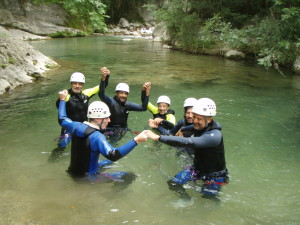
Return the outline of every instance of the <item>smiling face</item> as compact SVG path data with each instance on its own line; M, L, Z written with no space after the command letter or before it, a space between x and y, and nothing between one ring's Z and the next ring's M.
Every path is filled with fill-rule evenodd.
M166 103L158 103L158 109L160 114L165 114L169 108L169 105Z
M123 91L118 91L117 90L116 95L121 102L125 102L127 100L128 94L127 92Z
M193 124L193 116L192 107L191 107L187 109L185 113L185 118L187 122L191 124L192 122Z
M80 82L71 82L71 87L72 91L76 94L80 94L82 91L84 84Z
M194 129L199 130L200 130L204 129L207 125L208 123L212 121L212 117L208 117L194 113L193 118Z

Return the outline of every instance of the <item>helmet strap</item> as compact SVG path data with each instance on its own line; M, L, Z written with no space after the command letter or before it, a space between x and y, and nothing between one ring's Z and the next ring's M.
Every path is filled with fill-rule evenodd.
M102 118L102 120L99 126L100 130L102 130L102 125L104 121L104 118Z

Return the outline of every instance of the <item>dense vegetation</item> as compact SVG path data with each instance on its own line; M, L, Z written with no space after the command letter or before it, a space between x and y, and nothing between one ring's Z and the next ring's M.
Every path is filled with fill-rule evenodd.
M195 53L204 53L211 49L219 48L221 53L223 49L231 48L242 51L249 57L257 59L258 63L267 67L291 66L299 54L300 44L300 0L254 0L250 1L244 0L158 0L66 0L31 0L37 2L52 2L61 3L68 12L74 17L72 26L89 31L97 30L105 33L107 21L116 23L120 17L124 17L130 20L140 20L139 16L136 10L137 7L147 7L156 13L157 22L162 21L166 24L171 36L171 44L175 44L182 49Z

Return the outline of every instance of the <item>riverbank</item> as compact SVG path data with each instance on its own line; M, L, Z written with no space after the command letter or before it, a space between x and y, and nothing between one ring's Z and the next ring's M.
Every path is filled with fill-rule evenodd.
M9 92L18 86L22 85L29 84L42 79L46 76L46 72L53 68L60 66L56 62L41 53L28 44L22 39L27 38L35 38L40 39L45 38L30 34L14 29L10 30L0 27L0 90L0 94L8 93Z

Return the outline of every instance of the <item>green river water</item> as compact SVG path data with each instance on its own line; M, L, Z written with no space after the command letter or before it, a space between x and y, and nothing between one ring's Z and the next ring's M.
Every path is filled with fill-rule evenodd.
M232 61L216 57L194 55L162 48L162 44L145 39L135 39L123 42L122 37L89 37L85 38L64 39L30 42L33 46L59 63L61 67L50 72L45 80L34 84L17 88L12 93L0 96L0 188L0 225L31 224L64 225L109 224L160 224L164 225L221 224L237 225L244 224L300 224L300 171L300 77L285 71L286 77L273 70L267 70L252 63ZM169 190L166 181L182 169L186 159L176 156L176 150L172 147L149 140L140 144L129 154L118 162L112 170L131 171L137 175L136 180L127 187L120 188L112 183L75 182L66 173L70 156L70 145L62 154L54 154L52 150L56 147L55 137L59 136L60 128L57 122L57 111L55 105L58 91L69 88L69 77L72 72L79 71L85 74L87 82L85 88L96 86L101 78L98 68L106 65L111 70L111 78L106 93L113 97L116 84L123 81L130 85L129 101L140 103L140 90L144 81L152 81L152 87L150 101L155 103L158 96L166 94L170 97L177 121L181 119L183 114L183 100L188 97L210 97L216 101L218 114L214 119L222 124L226 155L227 167L230 173L230 183L223 187L219 197L215 199L204 198L192 189L186 189L193 199L187 204L179 200L178 196ZM129 117L129 127L134 131L140 131L147 128L147 120L152 117L151 112L130 112ZM127 134L116 146L126 143L133 137L131 133ZM92 100L98 100L98 96L94 96Z

